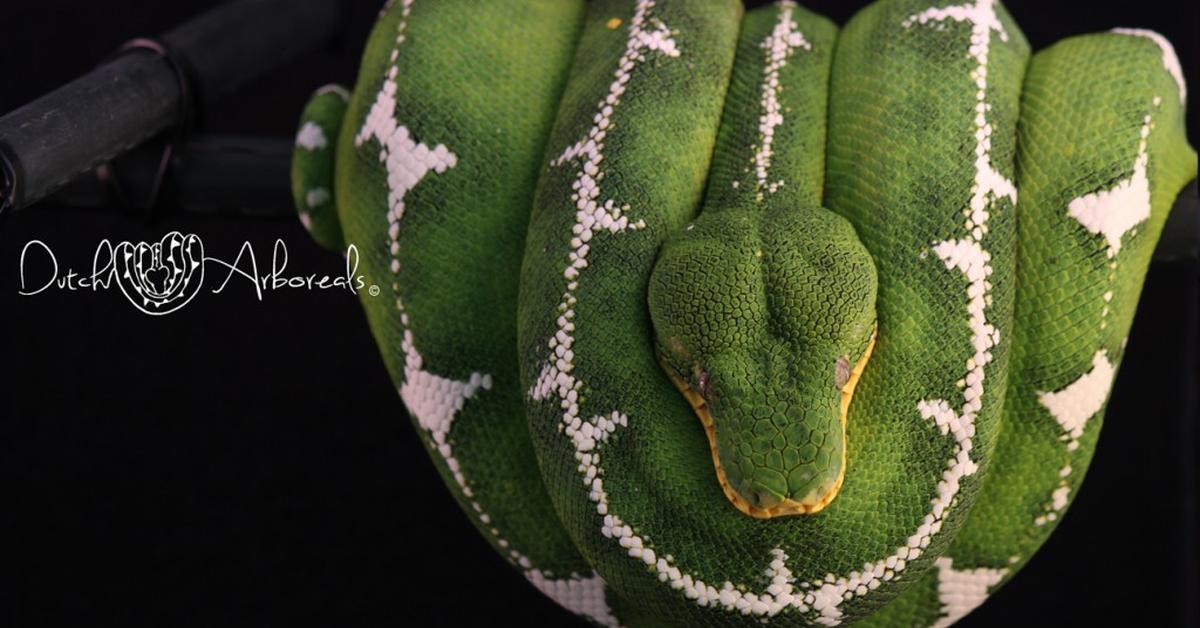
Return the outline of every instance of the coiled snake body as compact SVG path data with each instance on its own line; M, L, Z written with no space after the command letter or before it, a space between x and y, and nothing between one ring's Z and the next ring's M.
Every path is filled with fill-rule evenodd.
M1154 33L1126 30L1070 38L1034 55L1005 9L991 0L878 0L841 28L789 1L743 14L738 1L633 0L488 2L399 0L386 6L367 45L356 90L322 89L308 106L297 141L293 181L301 216L318 241L334 249L356 244L367 276L391 290L362 299L385 362L442 475L477 527L536 587L571 610L600 625L947 625L970 611L1032 556L1067 508L1086 471L1153 247L1173 198L1197 170L1183 127L1184 84L1170 45Z

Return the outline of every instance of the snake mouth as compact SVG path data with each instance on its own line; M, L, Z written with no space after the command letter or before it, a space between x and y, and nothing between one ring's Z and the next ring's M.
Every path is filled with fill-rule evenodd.
M846 447L842 446L841 467L836 480L824 490L815 490L800 500L784 499L768 507L757 506L747 500L734 489L728 479L720 459L714 420L704 397L670 368L664 368L672 382L692 407L704 428L718 481L726 497L739 511L753 518L765 519L784 516L818 513L831 503L840 491L845 478L846 460ZM872 333L866 349L850 373L849 377L840 390L840 421L844 442L849 407L856 387L874 348L877 334L877 330Z

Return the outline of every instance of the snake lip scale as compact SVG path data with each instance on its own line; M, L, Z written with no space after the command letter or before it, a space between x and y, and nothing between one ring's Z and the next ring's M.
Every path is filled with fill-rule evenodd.
M664 364L664 369L671 381L690 404L704 428L718 481L727 499L744 514L758 518L817 513L834 500L844 481L845 471L844 449L841 470L833 484L813 493L798 501L787 499L769 507L760 507L748 502L731 486L721 463L714 422L704 394L705 377L701 376L699 388L694 388L678 376L669 365ZM840 399L839 414L844 436L845 423L854 390L869 359L875 343L874 331L866 351L846 376L846 381L839 387Z

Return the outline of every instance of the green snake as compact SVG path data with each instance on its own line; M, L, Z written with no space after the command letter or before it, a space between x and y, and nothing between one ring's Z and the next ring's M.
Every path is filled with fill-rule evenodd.
M385 290L360 297L389 372L440 473L480 533L540 591L598 626L950 625L1026 564L1061 519L1086 472L1153 248L1175 196L1198 168L1184 135L1184 81L1170 44L1153 32L1124 29L1069 38L1035 54L1003 6L991 0L878 0L840 28L790 1L747 12L736 0L496 0L396 0L384 7L366 47L356 89L322 88L306 107L295 147L293 185L300 217L318 242L334 250L357 245L365 274Z

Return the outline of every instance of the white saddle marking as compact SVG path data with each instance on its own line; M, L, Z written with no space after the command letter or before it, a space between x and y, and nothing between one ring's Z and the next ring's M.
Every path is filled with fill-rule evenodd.
M996 569L984 568L957 570L953 568L953 559L942 557L935 562L938 578L938 593L943 615L930 628L948 628L968 614L985 601L988 596L988 589L998 584L1008 572L1007 568Z
M1069 202L1066 213L1091 233L1103 236L1108 259L1107 290L1102 296L1104 304L1101 314L1100 329L1106 329L1109 315L1122 241L1126 234L1135 235L1137 227L1151 217L1151 196L1147 175L1148 157L1148 139L1154 126L1151 114L1143 117L1131 176L1117 183L1111 188L1086 194ZM1070 493L1069 478L1072 472L1071 455L1079 446L1079 441L1089 420L1103 409L1114 379L1116 367L1109 361L1107 350L1097 349L1092 360L1092 368L1059 392L1038 391L1038 400L1062 428L1060 439L1065 442L1064 462L1058 473L1058 483L1040 512L1034 518L1034 524L1039 527L1056 521L1069 502ZM1154 108L1161 106L1161 96L1153 99Z

